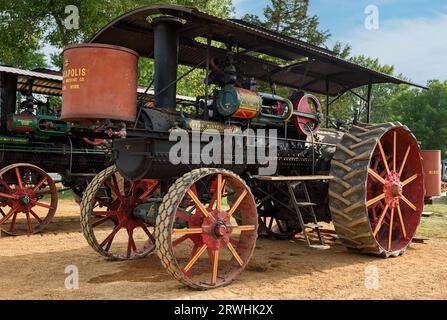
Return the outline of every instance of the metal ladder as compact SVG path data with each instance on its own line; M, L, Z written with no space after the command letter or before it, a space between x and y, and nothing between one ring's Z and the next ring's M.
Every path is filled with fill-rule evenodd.
M311 202L310 196L307 187L306 182L311 181L327 181L335 178L332 176L311 175L313 176L253 176L253 178L261 181L273 183L284 182L288 185L288 192L282 191L284 193L288 193L295 211L308 247L321 250L329 249L331 247L325 244L320 230L321 226L319 224L313 208L316 204ZM304 192L304 201L302 202L298 201L294 192L292 183L296 181L296 186L301 185ZM308 234L306 228L314 230L317 233L319 242L318 244L312 244ZM302 208L308 208L309 213L313 221L309 224L304 223Z
M324 250L330 248L330 246L326 245L320 231L321 226L319 224L313 207L317 205L311 202L310 196L308 191L307 186L305 181L301 181L297 182L296 186L301 186L304 193L305 202L299 202L296 198L293 186L292 185L292 181L287 181L288 190L290 195L291 200L299 221L306 242L308 247L316 249ZM312 244L305 228L309 228L316 232L319 240L319 244ZM306 224L304 222L302 208L307 208L308 212L312 219L314 223Z

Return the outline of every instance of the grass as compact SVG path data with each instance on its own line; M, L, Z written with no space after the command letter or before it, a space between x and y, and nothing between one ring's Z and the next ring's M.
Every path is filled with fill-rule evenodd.
M434 213L429 217L422 217L421 224L418 229L417 235L426 237L447 239L447 197L443 197L439 203L431 205L425 205L424 211Z
M72 190L70 190L66 191L58 192L58 200L74 200L74 194ZM50 197L51 196L47 195L42 198L42 201L50 201ZM47 189L42 190L45 191L49 189Z

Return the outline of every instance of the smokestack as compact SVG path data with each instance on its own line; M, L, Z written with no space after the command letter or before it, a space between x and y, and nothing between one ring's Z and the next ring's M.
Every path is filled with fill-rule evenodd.
M165 108L175 110L176 106L176 90L177 86L175 83L168 88L166 88L177 79L178 60L179 40L178 31L183 24L179 18L165 16L154 19L152 24L154 32L154 50L155 70L154 83L155 95L154 104L156 108Z

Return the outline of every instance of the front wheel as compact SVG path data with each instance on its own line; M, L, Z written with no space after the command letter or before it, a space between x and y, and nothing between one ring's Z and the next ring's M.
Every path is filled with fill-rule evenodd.
M257 237L258 218L255 201L250 189L240 177L230 171L218 169L199 169L191 172L178 179L170 188L161 205L157 219L155 233L157 244L157 253L161 260L163 265L172 276L182 283L193 288L201 290L216 288L230 283L247 265L253 253ZM234 215L237 211L239 215L237 221ZM233 201L227 200L231 196Z
M151 206L150 201L157 189L157 185L153 180L127 181L119 174L117 168L113 166L106 169L97 175L87 187L81 202L81 226L84 236L89 244L95 251L104 256L116 260L128 260L142 258L153 252L155 248L155 240L153 236L153 226L140 212L146 213Z

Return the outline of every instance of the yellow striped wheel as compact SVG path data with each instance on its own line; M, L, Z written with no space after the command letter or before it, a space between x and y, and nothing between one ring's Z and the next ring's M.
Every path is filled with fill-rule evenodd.
M180 282L193 288L205 290L222 286L228 284L245 268L253 253L257 237L258 220L255 201L249 188L240 177L229 171L218 169L197 169L185 175L174 183L165 197L161 205L157 219L155 235L157 243L157 252L165 268ZM239 215L237 221L234 215L237 211ZM234 201L229 201L230 195Z

